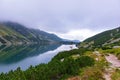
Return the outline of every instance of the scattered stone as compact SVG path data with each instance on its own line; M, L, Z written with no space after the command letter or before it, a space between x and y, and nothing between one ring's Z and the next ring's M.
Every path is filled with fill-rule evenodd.
M66 80L81 80L79 76L75 76L77 77L72 77Z
M64 60L64 58L59 61L63 62Z

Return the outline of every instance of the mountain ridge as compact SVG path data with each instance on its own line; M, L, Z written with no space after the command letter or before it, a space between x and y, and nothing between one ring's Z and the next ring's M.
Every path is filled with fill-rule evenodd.
M109 46L111 47L120 45L120 44L118 44L120 41L120 27L115 28L110 30L107 30L103 32L100 33L88 38L81 43L80 44L79 48L80 47L87 47L85 48L90 47L94 47L92 48L97 47L102 47L110 45Z
M62 41L63 40L54 34L52 34L36 29L32 29L25 27L25 26L15 22L3 22L1 23L0 24L0 45L10 45L23 44L27 44L36 43L41 44L54 43L58 43Z

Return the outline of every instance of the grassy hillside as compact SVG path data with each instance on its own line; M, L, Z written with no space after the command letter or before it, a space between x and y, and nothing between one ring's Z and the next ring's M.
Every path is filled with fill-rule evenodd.
M1 46L2 44L6 45L10 44L8 45L15 44L26 44L37 43L42 44L40 43L44 44L49 43L54 43L62 41L62 39L57 36L53 34L52 34L42 31L35 29L31 29L27 28L24 26L20 24L12 22L3 22L5 23L0 23L0 42Z
M120 27L115 29L114 29L103 32L94 36L87 39L83 41L83 44L82 42L80 46L89 47L100 47L110 44L115 44L120 42Z

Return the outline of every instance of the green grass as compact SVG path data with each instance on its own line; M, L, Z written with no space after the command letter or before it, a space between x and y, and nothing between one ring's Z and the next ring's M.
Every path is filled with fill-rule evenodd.
M120 70L116 69L118 70L114 70L116 71L112 74L112 77L111 75L112 80L120 80Z
M2 25L0 25L0 35L3 36L17 36L21 38L26 38L17 32L13 30L12 29Z
M101 49L102 53L107 54L115 54L113 55L117 56L118 59L120 59L120 48L114 48L112 49L102 50Z

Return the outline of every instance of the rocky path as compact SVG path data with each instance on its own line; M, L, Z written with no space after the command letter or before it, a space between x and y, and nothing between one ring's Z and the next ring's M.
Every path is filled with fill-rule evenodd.
M106 60L111 63L111 67L115 68L119 68L120 66L120 60L118 60L116 56L112 54L109 54L109 56L105 56Z
M112 54L109 54L109 56L105 56L105 57L107 61L108 62L112 64L108 67L110 68L107 68L104 74L104 76L105 80L112 80L111 77L113 71L114 73L114 69L120 68L120 60L118 60L116 56Z

